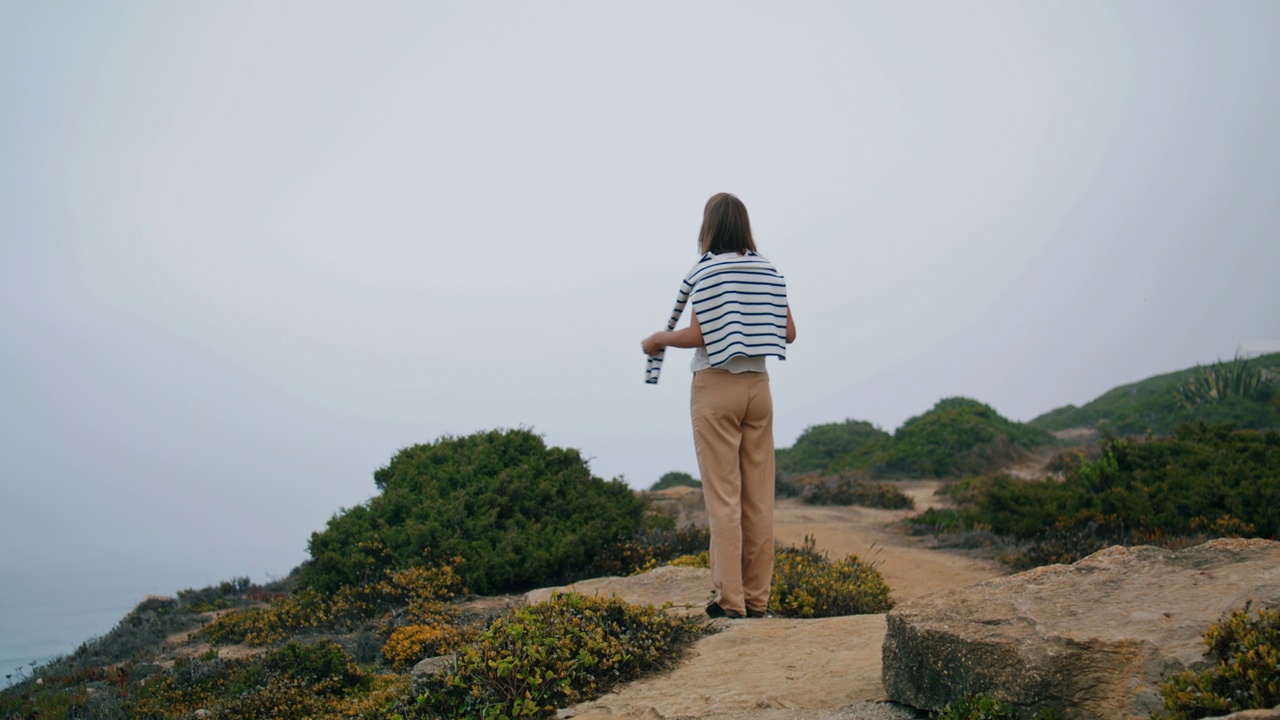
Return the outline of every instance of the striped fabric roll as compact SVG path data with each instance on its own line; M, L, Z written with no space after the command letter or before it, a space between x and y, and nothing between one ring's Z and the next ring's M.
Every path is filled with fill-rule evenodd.
M683 280L667 329L673 331L686 305L691 302L700 324L706 351L712 367L717 367L737 356L775 356L785 360L787 303L785 279L768 260L752 251L742 255L731 253L716 255L706 253ZM645 383L657 383L666 350L647 358Z

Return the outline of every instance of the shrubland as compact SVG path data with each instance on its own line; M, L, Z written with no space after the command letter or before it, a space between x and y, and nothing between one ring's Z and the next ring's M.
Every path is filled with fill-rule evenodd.
M864 473L845 472L834 476L821 475L816 473L778 476L775 493L780 497L798 497L803 503L811 505L830 505L843 506L856 505L864 507L890 509L906 509L914 507L914 501L891 482L881 482L868 479Z
M891 436L868 422L851 420L840 422L817 425L806 428L791 447L776 450L776 466L778 473L787 475L811 473L829 474L869 467L876 453Z
M1046 431L1006 419L989 406L968 398L950 398L939 401L930 411L906 421L894 434L892 440L876 458L875 466L883 475L953 477L996 470L1019 458L1028 450L1053 444L1054 438Z
M1009 559L1016 568L1076 560L1110 544L1157 544L1178 547L1221 536L1274 538L1280 530L1280 515L1274 511L1280 504L1280 432L1237 431L1230 426L1182 425L1170 438L1105 438L1098 458L1083 461L1060 481L1025 480L1001 474L970 477L949 488L958 506L950 510L929 510L911 519L920 528L935 531L983 531L1013 537L1028 543L1028 549Z
M308 547L311 558L303 565L299 585L325 594L362 583L386 571L414 567L435 558L462 558L456 570L463 584L473 592L487 594L519 591L583 578L601 547L630 537L640 525L645 504L620 481L605 481L593 476L577 450L547 447L539 436L527 430L494 431L405 448L373 476L380 494L361 505L334 515L323 531L312 534Z
M619 683L669 666L695 638L714 629L705 619L617 600L562 594L530 607L477 614L465 602L476 589L515 590L548 586L607 570L614 574L637 573L681 556L705 564L708 538L705 528L676 528L673 518L652 511L623 485L592 478L578 452L547 447L532 432L496 431L407 448L374 475L380 494L360 507L341 512L311 539L312 558L287 579L262 588L244 578L143 602L110 633L22 677L0 696L0 718L7 720L87 718L175 719L196 716L211 718L366 718L370 719L544 717L566 704L595 697ZM804 548L779 550L774 611L802 617L887 610L889 590L874 568L852 557L836 562L813 550L812 541ZM415 690L406 671L424 657L451 655L446 671ZM177 633L186 638L177 649L161 645Z
M805 430L792 447L777 450L777 466L780 477L804 475L837 476L854 471L884 477L952 477L994 471L1025 456L1030 451L1053 444L1055 439L1047 431L1006 419L989 406L969 398L953 397L941 400L930 410L908 420L891 435L865 422L849 420L844 422L813 426Z

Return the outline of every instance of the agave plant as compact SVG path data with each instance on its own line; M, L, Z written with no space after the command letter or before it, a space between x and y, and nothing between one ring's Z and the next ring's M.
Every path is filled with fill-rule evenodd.
M1259 389L1261 382L1261 375L1254 369L1249 367L1248 360L1238 357L1229 363L1221 362L1198 368L1200 372L1184 380L1175 391L1178 401L1189 411L1202 405L1220 402L1232 397L1246 398L1254 395Z

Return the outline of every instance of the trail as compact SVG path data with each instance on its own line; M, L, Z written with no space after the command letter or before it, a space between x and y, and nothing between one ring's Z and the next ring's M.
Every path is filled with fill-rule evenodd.
M717 621L723 631L698 641L686 660L672 672L626 685L603 698L560 711L562 717L592 720L600 718L732 718L736 720L884 720L915 717L905 710L887 705L880 681L880 651L886 627L883 614L806 620L779 618ZM897 603L935 591L960 587L1005 574L995 561L928 548L927 539L909 536L898 521L925 508L944 505L934 494L941 482L919 480L898 483L916 502L915 510L882 510L853 507L804 506L792 498L779 501L775 514L775 535L783 544L798 544L812 534L818 547L838 559L850 554L877 565ZM685 568L662 568L634 578L602 578L570 586L581 593L617 594L630 602L660 604L669 601L698 612L707 599L710 584L708 571ZM530 592L530 600L543 599L552 589Z

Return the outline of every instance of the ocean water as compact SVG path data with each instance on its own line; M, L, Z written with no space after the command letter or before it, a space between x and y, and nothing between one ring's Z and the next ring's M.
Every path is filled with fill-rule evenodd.
M42 664L56 657L71 653L84 642L107 633L148 594L173 594L174 588L159 589L154 582L125 573L50 572L46 569L0 567L0 687L8 686L19 669L29 672L31 662Z
M37 603L26 602L5 594L0 594L0 677L12 675L20 669L29 672L31 663L41 664L61 655L69 654L87 640L105 634L140 601L141 597L104 595L69 598L48 597Z

